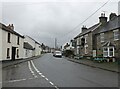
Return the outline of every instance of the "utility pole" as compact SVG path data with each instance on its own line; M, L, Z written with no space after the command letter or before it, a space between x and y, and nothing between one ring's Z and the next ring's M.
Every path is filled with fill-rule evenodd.
M55 38L55 50L57 47L57 38Z

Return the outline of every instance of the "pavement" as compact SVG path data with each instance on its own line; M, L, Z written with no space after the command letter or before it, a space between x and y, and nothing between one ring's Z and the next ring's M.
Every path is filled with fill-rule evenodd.
M109 71L113 72L120 73L120 64L119 66L118 62L103 62L101 63L93 61L89 59L79 59L67 58L68 60L74 62L88 66L95 68L97 68Z
M16 65L21 63L26 62L30 60L36 59L42 56L43 54L42 55L33 57L21 59L18 59L14 61L9 60L5 61L2 61L0 64L2 64L2 68L5 68L9 66Z

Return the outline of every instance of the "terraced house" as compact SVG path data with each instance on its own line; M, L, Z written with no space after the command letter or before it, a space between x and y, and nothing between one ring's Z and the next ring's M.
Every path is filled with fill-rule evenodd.
M119 53L120 49L120 43L119 39L120 35L119 36L120 32L120 28L119 24L120 26L119 22L118 24L120 16L118 16L114 13L111 13L109 17L109 22L108 19L103 12L99 18L99 23L98 23L94 25L89 28L86 28L86 26L83 26L81 30L82 30L82 32L74 38L74 39L76 43L75 50L76 48L75 54L78 55L86 57L104 57L108 58L108 61L112 59L112 61L115 61L115 58L120 58L119 56L120 52Z
M7 26L1 23L0 24L0 61L5 60L12 60L19 59L23 58L23 45L24 37L18 33L14 31L14 27L13 24L10 24Z
M102 56L107 58L109 62L110 61L114 61L120 59L120 14L118 17L115 13L111 13L109 17L109 20L104 27L101 28L99 32L95 35L96 41L96 52L97 56Z
M101 27L105 25L106 22L107 24L107 16L106 18L104 12L103 14L102 12L101 17L99 17L99 23L96 24L88 28L85 26L82 27L81 31L82 31L79 35L74 38L74 39L76 42L76 53L75 51L76 54L81 56L92 57L93 55L93 51L95 43L94 40L95 42L94 37L95 33L97 33L100 29Z
M42 50L41 45L41 44L29 36L25 35L24 38L24 58L27 58L41 55Z

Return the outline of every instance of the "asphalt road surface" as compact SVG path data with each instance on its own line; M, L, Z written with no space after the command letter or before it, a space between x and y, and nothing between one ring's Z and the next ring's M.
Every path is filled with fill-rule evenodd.
M53 57L52 54L48 53L50 54L46 54L41 57L37 59L26 62L16 65L8 67L3 69L2 73L3 79L2 81L3 87L51 87L57 89L59 89L59 87L118 87L118 73L111 72L96 68L94 68L80 64L79 64L69 61L63 57L61 58Z

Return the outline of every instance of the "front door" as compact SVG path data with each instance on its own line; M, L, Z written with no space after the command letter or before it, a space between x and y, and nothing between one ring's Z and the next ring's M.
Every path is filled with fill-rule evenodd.
M17 47L12 47L12 60L14 61L15 60L16 48Z

